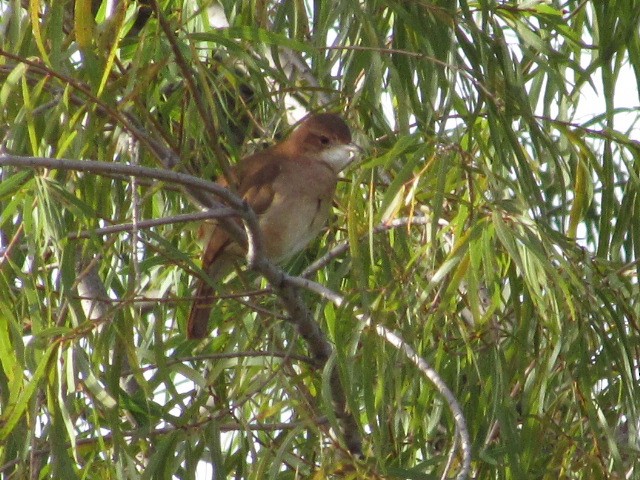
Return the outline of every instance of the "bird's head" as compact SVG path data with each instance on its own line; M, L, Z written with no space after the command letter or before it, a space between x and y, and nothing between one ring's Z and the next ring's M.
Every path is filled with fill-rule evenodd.
M308 115L288 139L287 143L300 154L313 156L326 163L337 173L344 169L353 159L356 153L360 152L361 148L352 141L350 129L341 117L335 114L327 113Z

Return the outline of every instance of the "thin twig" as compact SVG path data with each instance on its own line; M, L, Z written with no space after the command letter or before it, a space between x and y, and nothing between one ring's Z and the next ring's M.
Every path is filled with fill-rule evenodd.
M481 82L475 77L474 73L465 67L451 64L435 57L424 53L394 48L375 47L360 45L340 45L338 46L329 46L315 47L320 50L335 50L368 51L373 51L382 54L394 54L417 58L421 60L427 60L435 64L458 72L473 84L486 95L494 101L496 101L495 95Z
M158 219L144 220L139 220L135 226L138 230L142 230L165 225L181 223L194 222L211 219L238 216L237 210L227 207L220 207L220 208L186 214L175 215ZM68 235L68 239L86 239L96 236L109 235L124 232L132 232L134 227L133 223L127 223L108 226L91 230L86 230L76 233L72 233Z
M308 266L299 276L306 277L326 266L334 259L339 257L349 250L349 241L345 240L334 247L321 257ZM384 222L378 225L372 229L371 233L374 234L404 226L425 225L429 224L432 220L426 216L421 215L412 217L403 217Z
M208 418L193 424L161 428L153 430L142 435L143 430L137 430L125 432L121 432L122 437L135 439L146 438L168 435L177 431L189 431L197 429L215 420L217 429L222 432L247 431L278 432L298 429L312 423L318 425L323 425L329 423L325 416L320 416L303 421L284 423L253 423L249 424L231 423L217 423L218 419L215 417ZM76 440L76 446L83 446L97 444L109 444L113 439L113 434L105 434L100 436L85 438L80 438ZM21 457L7 462L0 466L0 473L4 473L22 461ZM51 453L50 448L33 449L30 453L31 456L39 457Z

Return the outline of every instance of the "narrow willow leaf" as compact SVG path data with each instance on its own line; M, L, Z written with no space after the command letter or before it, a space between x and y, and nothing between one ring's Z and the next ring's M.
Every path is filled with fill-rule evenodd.
M81 49L86 50L91 49L95 28L95 21L92 12L92 4L91 0L75 0L74 25L75 37Z
M40 19L39 15L42 10L42 5L40 0L29 0L29 13L31 21L31 26L33 30L34 39L42 58L46 64L50 64L47 51L40 27Z
M5 440L15 427L29 406L33 396L41 386L41 382L49 372L52 365L52 359L55 359L55 353L58 351L59 345L57 342L50 345L40 358L32 377L27 381L20 393L15 396L13 401L5 408L0 419L2 422L2 427L0 430L0 440Z

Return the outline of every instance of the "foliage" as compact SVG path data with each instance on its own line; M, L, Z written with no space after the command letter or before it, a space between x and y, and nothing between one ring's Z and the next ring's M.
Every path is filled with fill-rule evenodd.
M439 372L462 405L473 442L472 478L636 478L640 467L638 254L640 250L638 111L640 83L640 5L637 0L540 2L442 0L309 2L163 1L160 7L168 32L154 12L144 23L138 13L147 3L121 2L114 13L89 0L40 2L0 2L0 135L3 150L16 155L95 160L161 167L152 145L163 142L181 157L178 170L214 179L239 157L286 132L292 106L345 112L367 154L339 187L334 218L322 238L286 268L294 274L346 239L350 249L317 272L315 280L349 299L340 309L310 293L305 296L337 351L335 359L365 440L365 460L353 459L329 431L334 422L322 374L305 359L305 344L282 318L281 305L246 272L235 273L219 291L212 337L201 345L186 341L183 331L199 254L195 224L175 223L110 235L77 236L106 225L173 216L196 209L173 185L68 171L35 171L2 167L0 189L0 406L0 471L11 478L192 478L204 469L217 478L440 478L454 439L454 421L442 398L405 358L356 318L354 312L370 313L372 322L396 331ZM104 288L101 315L88 315L77 286L94 272ZM373 229L400 217L419 220L397 228ZM211 24L213 12L228 19L228 28Z

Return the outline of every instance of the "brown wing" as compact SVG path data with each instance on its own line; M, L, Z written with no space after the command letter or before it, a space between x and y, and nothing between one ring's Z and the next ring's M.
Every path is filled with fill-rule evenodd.
M238 183L238 193L258 215L262 213L270 206L274 196L273 182L282 169L269 150L252 155L243 159L233 172ZM216 259L232 241L222 228L216 228L211 234L204 251L203 258L203 268L213 263ZM218 183L222 186L227 186L227 182L221 179Z
M273 182L281 172L281 163L276 161L275 157L270 150L266 150L255 155L248 157L241 162L238 171L240 180L239 189L239 193L248 203L255 212L258 215L264 212L270 205L274 197Z
M266 150L257 154L247 157L234 169L238 183L238 193L258 215L262 213L270 206L274 196L273 183L281 170L280 166L270 151ZM206 242L202 263L205 270L217 259L232 242L230 238L222 228L214 228ZM226 187L228 183L220 179L219 184Z

